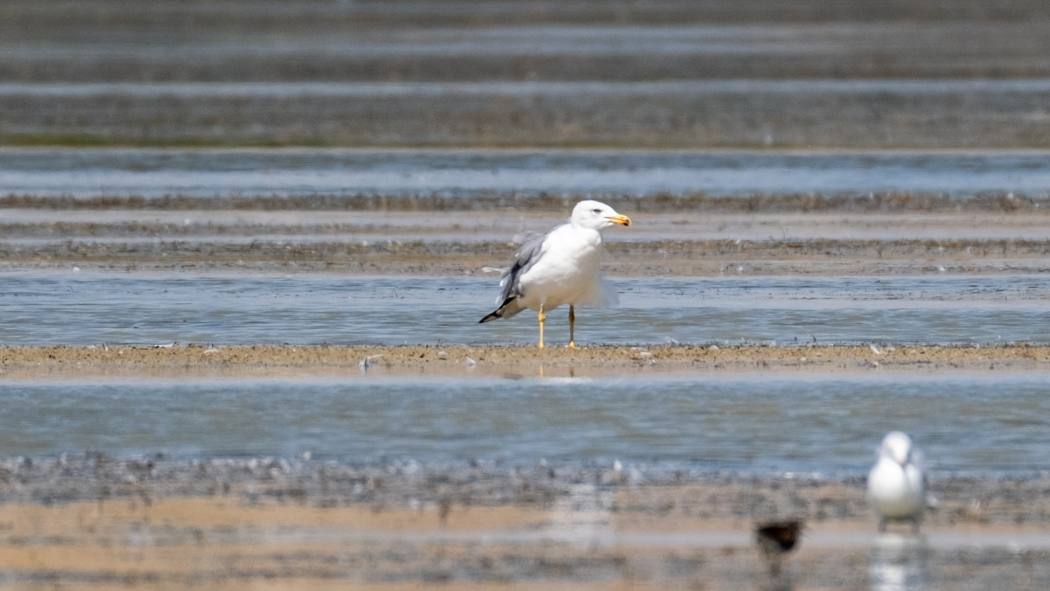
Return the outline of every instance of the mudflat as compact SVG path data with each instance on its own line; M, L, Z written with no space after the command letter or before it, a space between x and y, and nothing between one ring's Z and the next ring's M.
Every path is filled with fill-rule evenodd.
M547 211L507 208L467 212L443 209L428 211L319 211L283 212L197 209L179 210L124 208L124 202L107 210L67 209L51 200L29 207L7 209L0 227L7 239L0 245L0 269L79 268L123 271L320 272L346 274L419 274L458 276L481 273L484 267L504 264L514 253L513 236L524 229L544 232L563 220L572 198ZM908 275L930 273L998 274L1045 272L1048 243L1044 238L1050 217L1032 203L1013 213L993 203L967 204L974 211L947 211L949 204L932 211L880 212L834 211L802 212L803 203L757 203L758 212L710 211L648 212L646 204L613 202L636 222L632 228L607 234L606 274L629 277L748 275ZM812 206L836 207L830 198L813 199ZM725 208L746 206L746 199L724 204Z

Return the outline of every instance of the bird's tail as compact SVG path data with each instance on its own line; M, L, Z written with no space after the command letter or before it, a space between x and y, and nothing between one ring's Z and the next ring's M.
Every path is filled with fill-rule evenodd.
M483 323L500 318L510 318L517 314L524 309L519 303L517 294L506 299L499 308L481 319L478 323Z

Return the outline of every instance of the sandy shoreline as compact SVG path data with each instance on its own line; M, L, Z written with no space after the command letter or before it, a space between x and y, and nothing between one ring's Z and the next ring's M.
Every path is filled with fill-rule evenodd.
M533 346L319 346L263 345L215 347L173 344L162 346L103 345L83 347L53 346L0 348L0 380L117 376L168 377L240 376L267 377L290 376L406 376L417 375L526 377L572 375L623 375L672 372L757 373L809 371L838 373L899 371L904 372L1050 372L1050 346L1021 344L996 346L936 345L870 345L724 346L706 345L582 346L575 349L553 346L540 350Z
M930 484L941 505L927 517L922 536L903 535L904 528L878 537L863 501L863 478L737 477L670 474L640 477L608 467L424 467L399 464L363 466L280 459L196 461L118 460L89 454L33 461L13 458L0 463L0 583L22 588L59 584L73 588L307 588L406 589L439 586L444 589L681 589L750 589L784 584L806 588L865 588L884 568L902 565L918 568L926 588L979 589L994 582L1016 588L1037 588L1049 573L1031 566L1045 560L1050 544L1046 531L1050 500L1045 477L1011 480L948 478ZM753 541L754 524L785 517L805 521L803 540L780 578L773 580ZM978 557L982 568L959 581L958 567Z

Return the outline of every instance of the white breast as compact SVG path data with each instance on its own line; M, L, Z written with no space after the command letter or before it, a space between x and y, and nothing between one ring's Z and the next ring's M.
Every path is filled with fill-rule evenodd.
M564 304L596 304L601 296L601 281L599 271L602 250L601 235L598 231L565 225L551 232L544 241L540 258L520 279L523 306L536 310L542 305L545 311Z
M925 492L921 471L915 466L909 463L903 467L888 458L880 458L870 473L868 479L868 498L874 509L884 518L895 519L908 519L920 516L925 504Z

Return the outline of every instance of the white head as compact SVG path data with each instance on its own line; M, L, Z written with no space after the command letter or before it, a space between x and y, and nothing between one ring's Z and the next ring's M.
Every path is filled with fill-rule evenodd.
M600 231L612 225L616 224L631 226L631 220L626 216L618 214L614 209L603 203L592 200L584 200L575 205L569 222L574 226L586 228Z
M880 457L887 458L897 463L903 467L911 460L912 452L912 440L906 433L895 431L886 435L881 444L879 452Z

